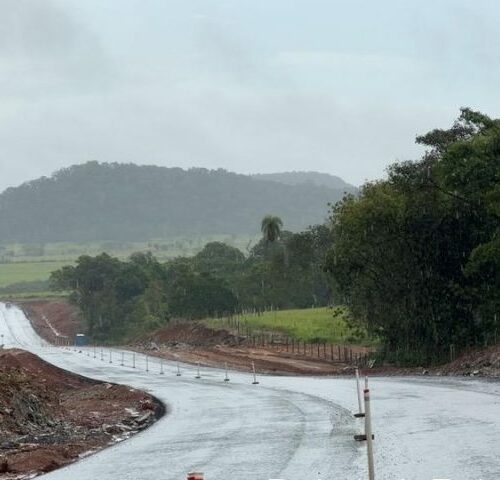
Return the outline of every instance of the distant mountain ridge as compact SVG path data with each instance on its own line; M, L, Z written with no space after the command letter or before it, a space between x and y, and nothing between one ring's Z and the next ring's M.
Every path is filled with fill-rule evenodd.
M266 180L273 181L289 185L310 184L318 186L322 186L353 193L357 191L357 187L346 182L341 178L334 175L312 171L292 171L290 172L281 172L265 174L253 174L252 177L258 180Z
M224 170L190 169L100 163L94 161L59 170L50 177L43 177L6 190L0 194L0 243L17 242L27 243L61 241L86 241L117 240L124 241L145 240L176 235L257 233L263 216L269 213L278 215L283 219L286 229L297 231L313 224L324 222L328 214L328 204L340 199L346 189L317 185L311 182L290 185L279 181L232 173Z

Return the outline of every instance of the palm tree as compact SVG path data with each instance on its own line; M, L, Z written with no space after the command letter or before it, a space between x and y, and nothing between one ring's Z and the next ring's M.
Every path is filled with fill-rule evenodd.
M279 238L283 224L281 218L271 215L267 215L262 219L261 226L261 231L266 242L274 242Z

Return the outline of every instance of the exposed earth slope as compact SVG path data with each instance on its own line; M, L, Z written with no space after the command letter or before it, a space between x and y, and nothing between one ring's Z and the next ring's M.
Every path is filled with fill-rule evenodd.
M0 349L0 478L4 479L29 477L56 469L94 451L125 438L151 424L162 411L162 407L149 395L131 388L91 380L59 369L45 362L31 353L17 349Z

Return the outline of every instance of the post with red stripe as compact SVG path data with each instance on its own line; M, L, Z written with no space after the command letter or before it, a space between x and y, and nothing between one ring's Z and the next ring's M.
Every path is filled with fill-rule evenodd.
M189 472L187 475L187 480L204 480L204 474L201 472Z
M366 387L364 393L365 421L365 432L367 444L368 464L368 475L369 480L374 480L375 478L374 466L373 451L373 443L372 430L371 419L370 396L370 390Z

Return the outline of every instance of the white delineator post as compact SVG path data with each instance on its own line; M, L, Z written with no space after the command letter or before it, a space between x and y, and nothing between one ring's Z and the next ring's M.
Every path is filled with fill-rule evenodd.
M160 362L160 374L162 374L163 376L164 372L163 364L163 360L161 357Z
M109 362L110 364L113 363L112 360L112 351L110 348L109 353Z
M225 376L224 380L225 382L229 382L230 380L228 376L227 362L225 362Z
M356 379L356 384L358 403L358 413L357 413L353 415L357 418L361 418L365 416L362 403L363 402L362 397L362 393L360 383L359 370L360 369L356 367L355 371Z
M122 350L121 355L121 366L124 366L124 353Z
M180 365L179 367L179 362L177 362L177 371L176 376L181 376Z
M146 356L146 372L149 372L149 359L147 353Z
M136 369L134 368L136 368L135 353L133 353L133 358L132 356L133 362L132 368Z
M201 378L200 371L200 363L198 360L197 365L197 375L195 377L196 379L200 379Z
M375 478L374 466L373 451L373 445L372 430L371 419L370 396L370 392L368 388L365 388L364 393L365 419L365 431L367 444L368 464L368 476L369 480L374 480Z
M255 364L253 360L252 363L253 376L253 380L252 384L256 385L259 384L259 383L256 378L256 373Z

